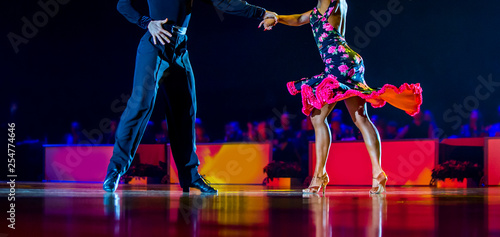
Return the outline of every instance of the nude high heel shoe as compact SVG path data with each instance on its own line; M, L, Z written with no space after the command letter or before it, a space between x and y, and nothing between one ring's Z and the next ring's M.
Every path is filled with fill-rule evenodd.
M325 175L321 177L317 176L313 177L310 184L308 188L302 190L304 194L305 193L309 193L316 194L322 189L323 190L323 194L325 194L326 187L329 182L329 178L327 174L325 174ZM319 183L319 185L315 185L318 183Z
M374 179L378 182L377 187L372 187L371 191L370 189L370 194L378 194L386 192L386 185L388 178L384 171L381 171L378 176L373 178Z

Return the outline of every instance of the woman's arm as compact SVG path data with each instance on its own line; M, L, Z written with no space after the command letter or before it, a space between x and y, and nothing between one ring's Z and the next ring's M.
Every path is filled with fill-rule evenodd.
M300 14L288 15L277 15L277 17L278 21L276 23L275 18L270 18L264 17L265 19L259 24L259 28L264 25L264 30L271 30L273 26L274 26L278 23L279 23L291 26L300 26L309 23L309 18L312 11L313 10Z
M287 15L278 15L278 23L279 23L291 26L300 26L309 23L310 13L311 15L312 10L309 11L301 14Z

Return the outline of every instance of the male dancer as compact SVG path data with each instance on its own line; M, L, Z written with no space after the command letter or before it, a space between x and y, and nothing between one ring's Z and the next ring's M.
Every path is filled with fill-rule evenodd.
M116 139L113 152L103 186L104 191L112 192L116 190L120 178L128 169L132 161L142 137L152 112L159 83L164 83L167 101L165 110L170 136L173 157L177 167L180 184L184 192L189 192L189 187L198 188L201 192L212 193L218 193L198 173L199 160L195 152L195 134L196 100L194 78L186 46L187 39L186 32L191 15L192 0L148 0L150 16L143 16L132 7L131 0L119 0L117 7L118 11L128 20L143 28L148 30L140 41L137 52L132 96L129 100L126 108L121 117L116 134ZM262 8L248 4L241 0L209 0L215 7L230 14L259 19L273 18L277 21L275 13L269 12Z

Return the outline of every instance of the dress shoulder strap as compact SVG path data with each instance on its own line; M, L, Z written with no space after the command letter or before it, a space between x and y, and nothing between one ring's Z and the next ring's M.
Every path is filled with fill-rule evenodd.
M335 9L338 3L338 0L331 0L328 8L325 14L326 18L327 16L328 18Z

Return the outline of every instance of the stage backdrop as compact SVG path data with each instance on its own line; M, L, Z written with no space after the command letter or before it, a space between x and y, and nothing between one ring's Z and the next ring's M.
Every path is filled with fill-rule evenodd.
M263 172L263 168L271 161L272 147L271 143L226 143L224 144L198 144L196 152L200 161L199 172L212 183L217 184L262 184L266 176ZM177 172L177 168L174 164L173 157L171 153L170 145L168 145L168 153L170 165L170 183L179 183Z
M431 178L432 171L437 161L438 139L424 139L422 140L412 140L382 141L382 166L389 178L387 185L429 185ZM347 142L334 142L331 147L327 162L326 168L330 179L330 185L371 185L372 178L371 165L370 159L364 142L352 141ZM316 164L316 153L314 147L315 143L310 142L310 169L309 174L313 175L313 170Z
M99 130L101 122L119 119L132 88L137 45L145 30L127 21L116 9L117 1L12 0L2 2L1 15L0 59L2 63L2 94L0 123L16 122L16 140L47 138L49 143L59 143L64 135L69 132L71 121L81 121L82 129L88 132ZM398 85L405 82L421 83L424 95L423 109L434 111L441 138L457 133L461 125L466 124L469 112L476 107L483 112L486 124L496 123L499 91L500 73L499 61L500 49L497 45L500 37L497 14L500 10L499 1L491 0L472 3L464 0L444 1L385 0L381 1L349 1L349 11L347 15L346 41L363 56L366 69L365 79L370 86L377 87L387 83ZM188 31L189 39L188 47L196 80L198 103L198 117L202 119L212 140L224 137L224 125L233 120L243 122L269 119L286 110L296 116L292 122L297 128L304 116L300 113L301 97L289 95L285 85L289 81L321 73L324 68L309 25L290 27L281 24L266 32L256 27L260 21L221 13L209 4L194 0L192 18ZM287 1L247 0L251 3L284 14L302 13L315 8L317 0L291 0ZM405 124L411 122L411 116L403 116L401 111L388 105L381 109L369 109L371 113ZM164 117L163 93L159 93L157 107L151 119L158 124ZM44 6L47 2L58 3L58 10L49 14ZM18 47L9 41L17 35ZM147 0L137 0L138 5L147 5ZM142 12L147 13L147 8L141 8Z

